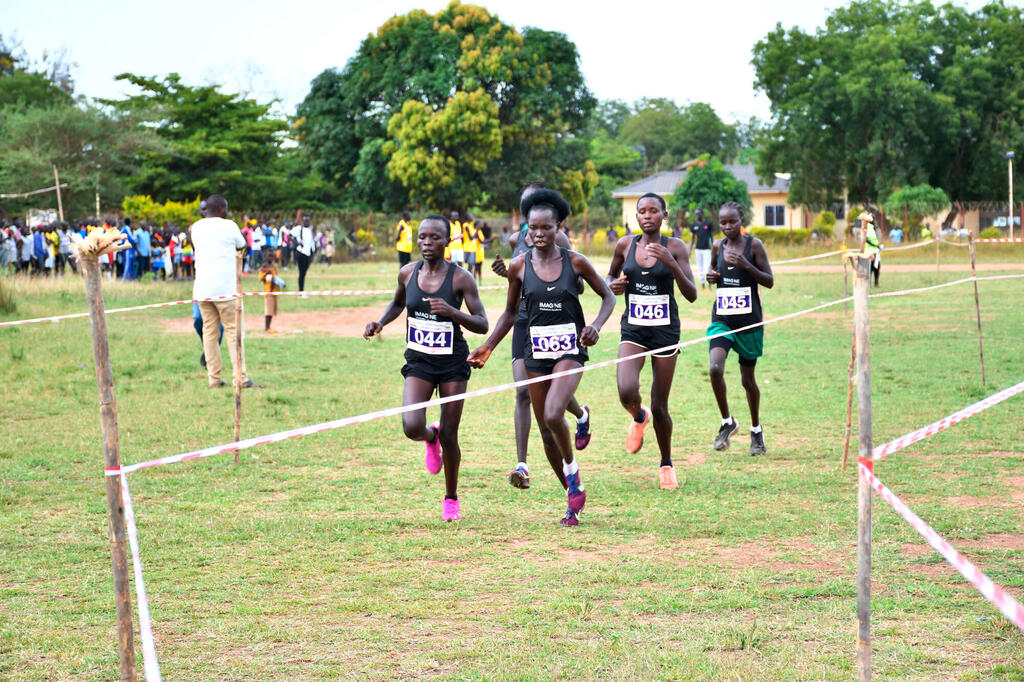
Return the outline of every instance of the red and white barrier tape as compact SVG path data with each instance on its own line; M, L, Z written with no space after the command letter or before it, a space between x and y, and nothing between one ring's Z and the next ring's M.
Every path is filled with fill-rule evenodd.
M869 468L871 461L858 463L860 475L865 478L882 499L887 502L916 530L973 586L1016 626L1024 632L1024 607L971 563L901 501L891 490L884 486Z
M929 244L934 243L935 239L934 238L903 246L893 246L895 247L885 246L882 248L882 252L885 253L893 251L897 251L918 248Z
M955 424L1008 399L1013 396L1024 392L1024 382L1021 382L960 410L929 425L920 428L873 449L871 458L876 461L885 456L900 450L950 427Z
M1024 242L1024 238L986 238L984 239L976 239L975 242L978 243L1020 243Z
M280 292L242 292L241 296L268 296L272 295L283 296L346 296L384 294L394 294L394 289L389 290L329 290L300 292L296 291ZM239 295L229 295L229 296L173 301L104 310L106 314L118 313L174 306L194 303L232 300ZM0 327L20 325L44 322L56 322L61 320L88 317L89 313L85 312L65 315L0 322ZM506 286L496 285L482 286L478 290L487 290L506 289Z
M824 303L817 306L774 318L726 332L698 338L668 346L535 378L502 384L442 398L438 398L409 405L391 408L252 438L134 464L106 470L108 476L194 459L203 458L345 427L378 419L494 393L617 364L630 360L680 349L716 338L780 322L853 300L852 296ZM899 295L943 287L949 284L904 292L891 292L887 295ZM996 278L1019 277L1024 275L996 276ZM973 281L966 278L960 282Z
M135 518L126 476L122 474L120 480L122 499L124 506L126 528L130 546L134 571L136 595L143 654L145 678L149 682L160 682L161 676L157 655L143 576L141 559L138 542Z

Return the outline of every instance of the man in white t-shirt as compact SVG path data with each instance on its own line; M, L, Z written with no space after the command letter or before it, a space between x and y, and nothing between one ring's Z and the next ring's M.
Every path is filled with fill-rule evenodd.
M236 325L236 307L234 298L216 301L205 301L201 299L231 296L237 292L236 265L236 251L246 248L247 244L236 223L226 219L228 204L223 195L215 194L206 199L205 216L190 227L190 239L194 247L195 271L193 298L198 299L203 321L203 342L210 388L226 385L221 378L222 362L218 340L220 328L222 324L233 366L241 368L241 381L244 388L256 386L247 376L244 357L244 346L240 358L235 335L243 332Z
M294 226L292 233L296 249L295 257L299 272L298 291L304 292L305 277L311 262L312 255L315 249L314 232L309 217L303 217L301 225ZM307 298L306 294L302 293L301 298Z

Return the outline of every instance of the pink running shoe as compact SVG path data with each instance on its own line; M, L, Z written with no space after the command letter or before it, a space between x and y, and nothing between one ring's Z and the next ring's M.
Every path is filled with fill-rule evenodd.
M427 427L433 430L435 434L435 438L434 442L426 442L425 465L428 472L432 474L437 474L443 469L443 462L441 456L441 448L439 438L439 424L435 423Z
M561 526L579 526L579 519L577 515L570 509L568 509L564 517L560 521Z
M568 486L567 490L568 504L568 508L574 515L579 513L584 508L586 500L586 492L583 488L578 470L577 473L567 476L566 479Z
M454 500L446 498L443 500L442 513L442 518L444 522L449 522L457 520L461 520L459 499Z

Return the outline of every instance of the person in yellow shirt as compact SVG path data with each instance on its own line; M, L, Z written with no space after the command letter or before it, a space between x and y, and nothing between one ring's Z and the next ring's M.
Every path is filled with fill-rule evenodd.
M474 273L476 264L476 237L478 229L476 222L468 214L462 224L463 240L463 247L465 266L471 275Z
M403 212L402 217L397 226L395 237L395 247L397 252L400 265L402 267L409 263L411 259L412 243L412 230L410 222L411 218L411 213L407 210Z
M474 241L475 249L475 269L474 274L477 281L482 284L482 267L485 255L485 242L489 242L492 238L485 238L484 230L490 230L482 221L475 227L475 237Z
M450 226L450 240L445 252L445 258L461 267L465 267L465 253L463 243L463 234L464 224L459 222L459 215L458 211L453 210L450 214L449 222ZM465 225L471 225L471 222L467 221Z

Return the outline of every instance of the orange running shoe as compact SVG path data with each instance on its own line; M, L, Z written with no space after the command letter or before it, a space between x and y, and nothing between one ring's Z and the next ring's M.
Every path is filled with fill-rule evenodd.
M660 482L660 488L663 490L673 490L678 488L678 484L676 474L673 466L661 466L659 474Z
M638 423L635 419L631 419L628 428L625 444L627 453L632 454L637 452L642 448L644 437L643 439L644 430L651 420L651 412L645 407L641 407L644 418L643 422Z

